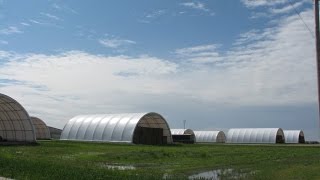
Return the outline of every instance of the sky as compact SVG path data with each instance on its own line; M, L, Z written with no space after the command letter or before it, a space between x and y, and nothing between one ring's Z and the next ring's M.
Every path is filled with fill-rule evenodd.
M196 130L226 130L230 128L260 128L279 127L285 129L303 129L307 140L319 140L319 127L318 112L313 5L311 0L163 0L159 1L103 0L90 1L76 0L34 0L28 1L0 0L0 92L10 96L22 104L30 115L40 117L50 126L61 128L74 116L82 114L151 112L158 112L166 118L171 128L183 128L183 120L186 120L186 127Z

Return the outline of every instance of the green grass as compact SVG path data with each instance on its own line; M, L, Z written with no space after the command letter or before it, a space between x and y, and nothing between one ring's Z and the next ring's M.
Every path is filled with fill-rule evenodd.
M156 146L97 143L69 142L65 141L43 141L35 146L0 146L0 176L18 179L162 179L163 175L166 174L173 178L185 179L190 175L195 173L217 169L233 169L235 173L246 173L245 179L320 179L320 146L257 145L206 145L202 144L188 145ZM133 170L112 170L105 167L110 164L119 165L131 165L137 168Z

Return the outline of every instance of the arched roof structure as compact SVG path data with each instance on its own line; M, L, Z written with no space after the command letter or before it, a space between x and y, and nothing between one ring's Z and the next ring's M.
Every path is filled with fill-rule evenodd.
M285 140L286 143L304 143L305 141L304 132L301 130L284 130Z
M52 139L60 139L61 133L62 133L62 129L60 129L53 127L48 126L50 133Z
M142 113L120 114L109 114L87 115L83 115L77 116L73 118L67 123L63 129L60 140L70 140L89 141L112 142L119 142L141 144L167 144L172 143L172 138L171 134L170 129L165 119L159 114L152 112L148 113Z
M47 139L51 139L51 137L49 129L45 123L45 122L40 119L36 117L32 117L32 116L30 117L36 133L36 139L39 140Z
M284 133L282 129L280 128L245 128L241 129L231 129L228 131L227 138L227 143L283 143L285 142Z
M36 138L35 137L35 132L29 116L26 110L17 101L10 97L6 95L0 93L0 141L27 142L35 142Z
M224 143L226 139L225 134L223 131L194 131L196 139L196 143Z
M189 129L171 129L171 134L174 135L182 135L187 134L194 135L194 134L193 130Z
M191 144L195 143L196 139L195 141L195 135L193 131L194 130L188 129L171 129L172 139L173 137L173 142L180 143L193 143Z

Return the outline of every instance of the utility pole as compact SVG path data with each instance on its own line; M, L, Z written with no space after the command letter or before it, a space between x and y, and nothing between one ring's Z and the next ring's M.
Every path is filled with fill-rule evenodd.
M320 48L319 31L319 0L314 0L314 4L315 22L315 30L316 48L316 53L317 71L317 75L318 93L318 109L319 127L319 138L320 136Z

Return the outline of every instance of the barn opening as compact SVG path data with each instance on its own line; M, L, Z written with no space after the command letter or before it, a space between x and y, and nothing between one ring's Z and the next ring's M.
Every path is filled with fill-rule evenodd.
M276 139L276 143L285 143L285 137L283 131L279 129L277 132Z
M184 134L180 135L172 135L173 141L174 142L184 143L189 144L194 144L195 142L195 136L191 134Z
M305 143L305 139L304 134L302 131L299 133L299 143Z
M168 127L167 123L164 118L160 115L156 113L149 113L147 114L141 118L134 131L133 139L133 143L136 144L159 145L171 143L172 143L172 138L169 127Z
M173 142L182 143L192 144L195 143L196 139L194 132L192 129L171 129L171 131Z

